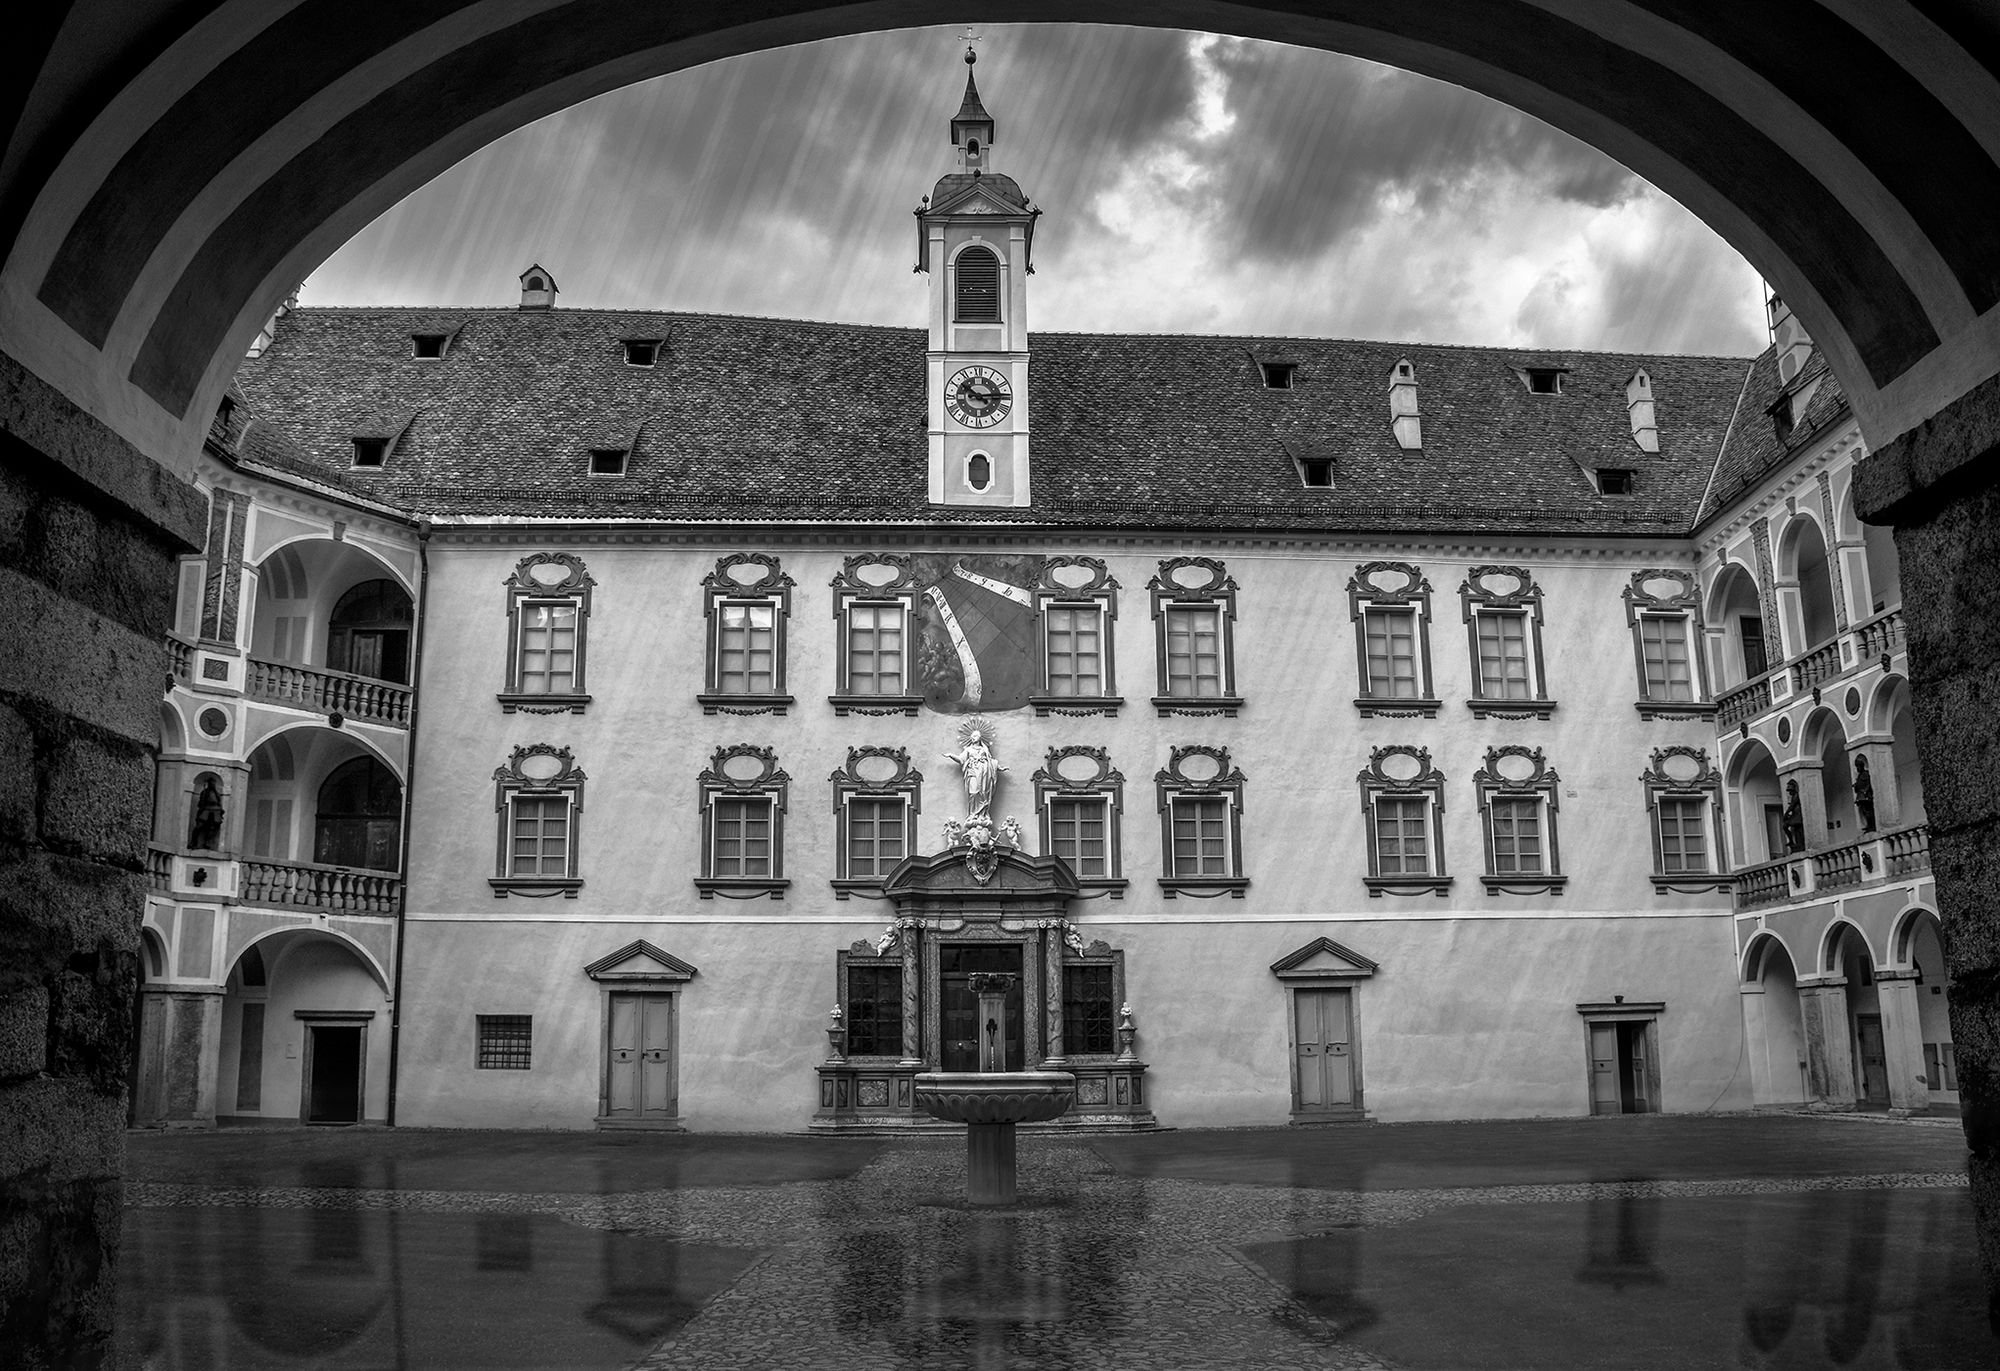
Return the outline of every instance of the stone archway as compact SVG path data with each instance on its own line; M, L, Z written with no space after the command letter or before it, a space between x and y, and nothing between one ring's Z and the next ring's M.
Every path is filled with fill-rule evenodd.
M283 10L203 3L141 8L121 24L100 24L85 6L47 6L14 29L0 186L0 429L29 513L75 543L8 566L42 603L47 669L26 686L37 701L118 741L137 789L151 748L173 557L205 543L211 514L182 482L237 358L289 286L368 219L477 146L542 114L633 80L740 52L924 20L932 12L894 1L772 0L750 24L735 5L634 6L621 0L438 0L358 11L339 0L303 0ZM1746 255L1808 324L1876 450L1858 475L1858 516L1894 526L1907 608L1917 748L1936 792L1968 797L1931 836L1953 974L1968 988L1953 1006L1965 1043L1993 1040L2000 999L1990 937L1951 936L1996 918L1965 876L1991 860L2000 802L1982 782L1941 788L1999 743L2000 719L1979 706L2000 655L2000 496L2000 273L2000 68L1985 11L1868 0L1821 6L1698 6L1671 0L1576 0L1559 8L1517 0L1191 0L1169 9L1119 0L1062 7L998 0L961 17L1182 25L1347 51L1471 87L1536 115L1602 149L1685 203ZM2000 1207L2000 1098L1965 1097L1978 1196ZM135 976L130 948L80 947L35 925L22 944L47 947L41 963L14 969L25 985L57 976L70 956L97 953ZM29 1171L61 1154L114 1156L102 1124L94 1135L52 1125L48 1152L18 1160ZM50 1330L54 1359L103 1337L94 1324ZM66 575L108 547L118 564L93 581ZM50 1309L105 1307L79 1290L55 1292ZM1967 1054L1969 1086L1990 1078ZM123 879L111 862L90 879Z

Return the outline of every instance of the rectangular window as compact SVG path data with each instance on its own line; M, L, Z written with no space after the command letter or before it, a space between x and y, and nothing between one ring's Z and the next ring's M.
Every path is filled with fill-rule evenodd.
M1543 872L1541 803L1538 799L1496 797L1491 802L1490 817L1495 875L1538 874Z
M1414 610L1369 609L1364 614L1369 694L1380 697L1416 698L1420 692L1417 666L1416 615Z
M772 860L772 811L769 797L758 796L738 799L717 799L714 803L713 827L714 837L713 876L719 878L770 876Z
M1648 699L1671 701L1693 700L1692 675L1685 618L1645 614L1640 619L1641 640L1645 669L1645 688Z
M519 796L512 803L509 874L513 876L568 876L569 804L566 796L537 797Z
M1063 1046L1066 1054L1108 1054L1115 1051L1115 1012L1114 967L1107 965L1065 965L1063 969Z
M412 356L418 359L442 359L449 335L441 334L414 334L412 338Z
M357 437L353 440L353 466L365 468L379 468L385 465L388 446L388 440L383 438Z
M593 449L590 454L589 473L594 476L623 476L626 472L628 452L624 449Z
M532 1015L477 1015L477 1068L482 1069L502 1069L525 1070L531 1069Z
M1762 617L1743 616L1739 622L1746 679L1754 679L1764 675L1770 670Z
M1375 801L1375 815L1379 876L1429 875L1429 830L1426 801L1419 798L1384 798Z
M1104 877L1110 874L1108 855L1108 802L1103 796L1065 799L1051 799L1049 803L1050 853L1066 860L1079 878Z
M1225 876L1230 874L1228 855L1228 803L1222 798L1176 798L1172 803L1172 867L1174 876Z
M906 817L904 801L900 798L852 799L848 805L848 878L863 879L886 876L906 854Z
M847 692L851 694L901 696L904 692L903 642L905 609L902 605L852 604L847 611L848 652L847 657Z
M718 606L719 624L717 688L723 694L766 694L774 691L775 635L775 606L768 603L725 603Z
M1221 621L1219 608L1171 608L1165 611L1167 682L1169 697L1212 698L1222 696Z
M1663 873L1705 873L1709 870L1702 811L1704 803L1699 799L1662 799L1657 803Z
M849 966L846 1012L847 1053L860 1056L901 1056L903 1052L902 968L898 966Z
M1526 699L1531 698L1526 616L1520 613L1483 612L1476 615L1482 697L1490 699Z
M1781 805L1770 804L1763 807L1764 827L1768 859L1775 860L1786 855L1787 847L1784 831L1783 809Z
M1046 611L1047 637L1048 692L1053 696L1096 698L1103 696L1102 635L1102 610L1098 606L1052 605Z
M521 605L520 654L518 689L522 694L569 694L574 690L578 611L574 603L528 603Z

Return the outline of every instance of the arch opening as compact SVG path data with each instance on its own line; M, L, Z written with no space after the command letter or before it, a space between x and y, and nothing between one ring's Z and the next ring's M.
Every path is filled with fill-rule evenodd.
M1838 631L1826 542L1816 522L1802 515L1793 522L1781 545L1781 576L1794 580L1797 587L1797 602L1789 624L1800 652L1810 651L1832 640Z
M1746 1050L1750 1057L1752 1100L1758 1106L1798 1105L1810 1098L1806 1034L1798 992L1796 967L1788 950L1778 937L1767 932L1754 939L1745 953L1744 987L1751 992L1742 996L1745 1021Z
M1727 689L1767 675L1771 666L1760 594L1752 573L1739 563L1730 562L1717 577L1709 597L1708 622L1722 626L1722 644L1718 675Z

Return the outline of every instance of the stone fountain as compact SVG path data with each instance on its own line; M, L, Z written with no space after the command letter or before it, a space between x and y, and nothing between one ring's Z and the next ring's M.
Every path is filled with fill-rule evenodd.
M1016 1202L1016 1124L1050 1121L1068 1111L1075 1097L1075 1076L1063 1071L1007 1071L1006 995L1015 977L1008 973L974 973L969 979L971 991L978 996L979 1070L974 1072L926 1072L915 1076L916 1107L937 1119L967 1124L968 1202L981 1206L1007 1205Z

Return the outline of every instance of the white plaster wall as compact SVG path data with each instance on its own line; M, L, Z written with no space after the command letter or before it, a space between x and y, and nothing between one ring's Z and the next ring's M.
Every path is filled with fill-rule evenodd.
M1639 719L1633 643L1620 593L1638 569L1692 564L1684 546L1603 550L1359 543L1301 550L1175 544L1144 548L1016 542L993 550L1102 555L1122 585L1115 629L1120 717L1036 719L1026 710L998 716L1004 777L995 812L1016 815L1037 845L1030 777L1051 744L1101 744L1126 777L1123 851L1128 897L1079 903L1077 921L1127 951L1128 981L1164 1120L1220 1123L1282 1120L1288 1110L1282 1001L1268 963L1324 933L1383 964L1361 1001L1369 1106L1384 1118L1584 1112L1587 1105L1578 999L1662 998L1663 1095L1672 1110L1747 1105L1734 975L1728 896L1656 894L1641 773L1657 745L1716 746L1711 726ZM455 544L442 532L433 546L416 766L400 1120L586 1127L596 1106L599 1006L582 966L641 936L701 968L683 1012L682 1110L695 1127L799 1127L808 1116L836 950L886 921L885 905L835 899L831 774L852 744L905 745L926 778L916 848L935 850L941 820L963 812L950 750L954 717L832 717L835 635L828 582L855 547L792 547L751 542L690 548L548 539L531 546L579 552L594 578L585 715L502 714L506 623L502 582L531 547ZM705 640L699 583L721 553L742 547L779 552L795 582L786 679L798 702L785 718L701 714ZM792 780L784 859L793 885L783 902L700 901L696 777L717 746L744 741L773 746ZM1164 556L1221 556L1239 586L1235 674L1246 705L1238 719L1154 717L1154 628L1145 587ZM492 897L496 828L492 774L517 744L569 745L589 777L580 830L582 889L574 901ZM1245 899L1163 900L1153 776L1175 743L1226 744L1245 775ZM1385 557L1420 562L1434 590L1431 641L1438 720L1362 720L1346 582L1359 563ZM1471 565L1526 564L1545 591L1544 661L1557 710L1551 721L1474 721L1468 708L1472 668L1456 590ZM1367 897L1364 822L1355 780L1374 745L1426 745L1447 778L1444 856L1457 881L1447 897ZM1482 835L1470 780L1489 744L1541 746L1563 779L1558 826L1567 891L1558 896L1486 895ZM471 1071L473 1013L535 1013L537 1068L528 1074Z

